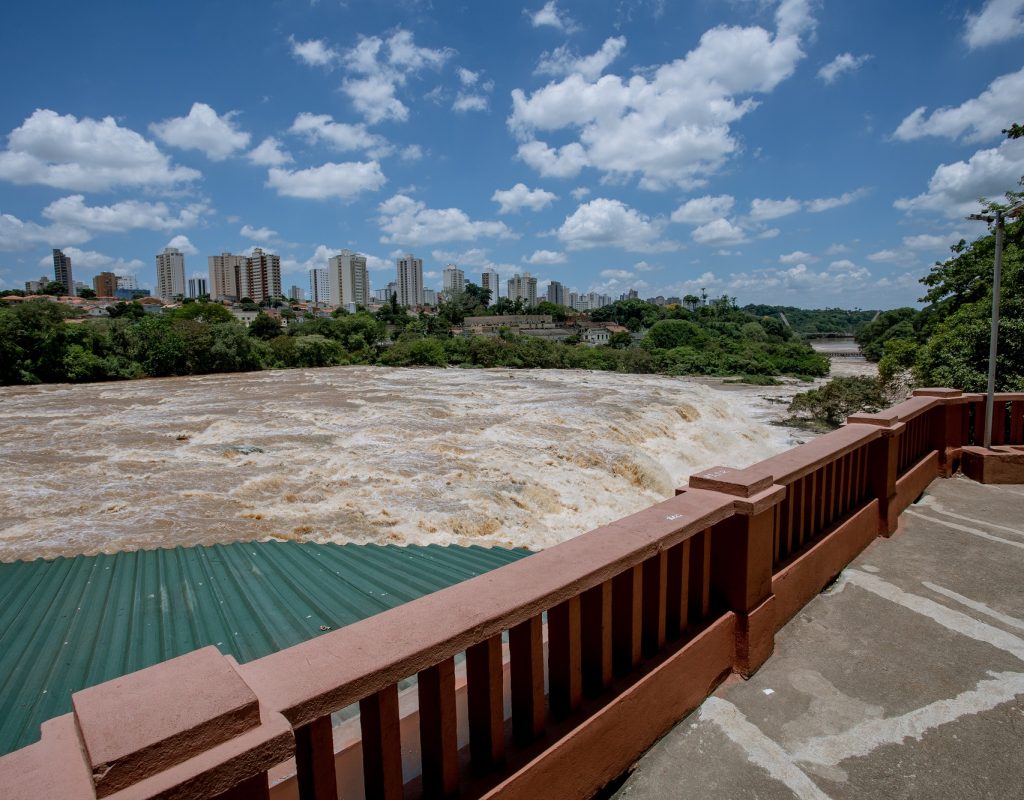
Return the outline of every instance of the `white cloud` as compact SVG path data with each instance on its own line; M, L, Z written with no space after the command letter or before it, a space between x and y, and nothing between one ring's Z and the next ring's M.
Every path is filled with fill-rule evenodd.
M297 115L288 133L302 136L312 142L324 142L337 151L372 150L375 156L385 155L390 149L387 140L383 137L369 132L363 124L336 123L330 115L317 115L306 112L302 112Z
M525 208L535 211L539 211L552 203L558 197L554 193L541 189L529 189L524 183L518 183L509 190L496 190L490 199L499 204L499 214L516 213Z
M892 249L884 249L868 255L868 259L873 262L880 263L905 263L912 258L907 252Z
M132 200L119 202L109 206L87 206L83 195L71 195L52 202L42 212L43 216L57 223L94 231L121 232L138 229L163 230L167 231L194 226L208 207L202 203L191 204L180 209L175 216L164 202L152 203Z
M673 212L671 216L672 223L703 224L725 216L730 213L734 205L734 199L731 195L723 194L724 195L712 196L708 195L688 200Z
M1000 136L1002 129L1017 120L1024 105L1024 68L1018 71L998 77L977 97L966 101L959 106L939 108L927 116L925 107L919 107L904 119L893 134L895 138L905 141L915 140L926 136L939 136L955 140L962 137L967 141L976 142Z
M825 253L830 256L842 254L850 251L850 247L844 244L838 243L834 243L826 249Z
M280 166L293 161L292 156L282 149L280 141L273 137L267 137L256 147L245 155L251 163L261 166Z
M868 54L857 56L847 52L838 55L830 62L820 68L817 74L826 84L831 84L843 73L855 71L865 64L872 56Z
M634 277L634 273L628 270L616 269L605 269L600 272L600 277L622 280L627 280Z
M299 41L290 35L289 42L293 56L302 62L310 66L321 67L329 67L340 59L340 53L321 39L313 39L305 41Z
M452 105L452 110L457 112L480 111L486 111L488 108L488 100L485 96L478 94L471 94L460 92L457 96Z
M769 239L777 237L780 233L780 228L770 228L759 232L756 236L757 239Z
M571 74L580 74L585 80L595 81L612 62L616 60L626 46L626 37L621 36L607 38L598 51L588 56L580 56L567 45L563 45L543 54L534 74L558 77L564 77Z
M413 161L422 159L424 155L422 147L417 144L413 144L407 146L400 151L400 159L408 161Z
M802 263L806 263L811 261L816 260L811 254L803 251L793 251L791 253L780 255L778 259L780 263L790 265Z
M572 190L571 193L572 197L578 201L587 196L591 193L591 189L585 186L581 186Z
M366 191L379 190L387 181L377 161L362 162L326 163L317 167L294 171L278 168L271 168L268 173L267 187L275 188L281 196L311 199L337 198L346 200Z
M867 194L867 189L863 188L858 189L848 192L836 197L814 199L806 202L806 210L811 213L819 213L836 208L845 206L854 202Z
M58 114L48 109L38 109L8 135L8 149L0 153L0 179L17 184L40 184L57 188L82 191L102 191L117 186L168 186L198 179L201 173L193 169L172 165L169 158L152 143L136 132L119 126L112 117L97 120Z
M455 251L433 250L432 257L437 261L445 263L452 263L465 266L484 266L493 262L488 256L488 250L484 248L472 248L462 251Z
M186 255L198 255L199 251L193 244L187 236L183 234L177 234L164 246L176 248Z
M492 221L475 221L459 208L430 209L424 203L403 195L395 195L379 205L380 214L378 221L383 232L381 242L413 246L448 241L471 240L484 237L512 238L513 234L504 223Z
M350 76L343 82L342 89L350 98L357 111L363 115L371 125L386 120L405 121L408 117L408 109L396 95L398 88L405 85L408 77L424 69L439 69L454 53L448 49L433 49L416 46L411 32L399 29L385 41L379 37L361 37L354 48L345 55L345 64Z
M979 210L978 197L999 198L1007 191L1015 188L1017 180L1024 172L1024 140L1007 140L995 148L976 151L967 161L940 165L932 175L926 191L913 198L902 198L893 203L896 208L905 211L939 211L952 218L965 216Z
M247 224L239 231L240 235L248 239L258 242L268 242L277 237L277 232L266 227L256 228Z
M228 112L221 116L210 106L204 103L195 102L186 117L171 118L149 126L151 132L165 143L183 149L194 149L202 152L213 161L222 161L236 151L247 147L251 138L249 133L239 130L233 120L238 112Z
M556 0L548 0L540 10L533 12L527 10L523 11L530 17L533 27L552 27L570 33L575 32L578 28L576 22L566 13L558 8Z
M479 77L479 73L473 71L463 67L459 67L457 72L460 82L463 86L474 86L478 81Z
M125 260L121 258L117 258L95 251L87 251L74 247L63 247L63 251L66 256L70 257L74 268L81 268L115 272L119 274L128 274L133 273L144 267L143 261L137 259ZM38 263L41 266L52 265L52 256L47 255L41 258Z
M549 265L566 263L567 259L564 253L548 250L536 250L528 257L523 259L528 263L532 265Z
M988 0L979 14L968 14L964 38L969 47L973 49L1006 41L1024 34L1024 0Z
M690 236L699 244L710 246L729 246L747 242L746 233L737 225L725 218L718 218L696 228Z
M638 176L642 188L663 189L673 185L688 189L700 185L740 147L729 126L758 107L753 95L770 92L791 75L804 55L799 36L811 26L808 3L801 0L785 0L776 11L777 31L774 35L760 27L716 27L705 32L696 47L685 56L647 72L624 78L609 74L590 81L577 71L530 94L520 89L512 90L513 110L508 122L510 129L527 144L521 145L518 156L544 175L572 177L585 166L593 166L615 181ZM578 138L556 150L538 138L538 132L567 130Z
M567 217L557 232L558 237L571 250L598 247L616 247L633 252L657 252L677 249L679 245L673 241L664 241L660 239L667 220L659 218L654 220L617 200L598 198L578 207L576 211Z
M800 210L801 206L800 201L792 198L787 198L783 200L763 199L752 199L750 216L753 221L764 221L779 218L793 214Z
M85 229L67 225L61 223L44 226L34 222L25 222L12 215L0 213L0 251L13 251L24 250L40 244L44 244L51 247L61 247L68 244L85 242L92 238L92 234Z
M965 237L960 232L954 232L944 235L922 234L904 237L903 242L904 246L912 250L945 250Z

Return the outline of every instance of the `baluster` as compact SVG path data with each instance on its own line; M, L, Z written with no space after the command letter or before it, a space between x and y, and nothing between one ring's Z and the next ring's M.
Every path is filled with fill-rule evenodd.
M682 634L688 622L688 571L690 556L690 539L686 539L670 548L668 552L668 561L666 581L666 632L668 637L676 638Z
M367 800L397 800L403 796L403 780L397 683L391 685L359 701L365 793Z
M582 698L582 675L581 596L576 596L548 610L549 694L552 715L557 719L563 718L579 708Z
M1017 445L1024 444L1024 400L1016 399L1011 401L1010 407L1011 411L1011 418L1010 437L1007 443Z
M418 673L419 720L422 770L423 794L427 797L451 797L457 792L459 781L457 715L454 658L447 658L437 665Z
M689 620L692 625L699 625L704 621L710 610L711 530L708 529L690 538L690 557L688 574L690 591L688 601Z
M642 571L643 588L642 609L642 651L647 658L659 652L666 642L667 587L668 551L660 551L657 555L644 561Z
M471 762L478 771L484 772L501 763L504 757L504 710L502 652L500 633L466 649L468 707L469 717Z
M641 660L642 589L642 565L634 565L612 579L612 594L613 616L612 635L613 665L615 673L619 675L627 675Z
M542 621L541 616L535 616L509 629L509 641L511 664L511 689L513 732L518 744L525 745L543 733L545 721L544 676Z
M581 639L583 686L585 694L589 696L598 696L612 681L612 581L606 581L601 584L584 592L581 596Z
M337 791L332 723L330 714L318 718L308 724L295 729L297 781L300 800L337 800Z

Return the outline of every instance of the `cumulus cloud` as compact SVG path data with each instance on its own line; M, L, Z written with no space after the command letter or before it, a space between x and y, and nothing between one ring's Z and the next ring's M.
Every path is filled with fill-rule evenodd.
M154 144L135 131L121 127L111 116L98 120L58 114L49 109L38 109L8 136L8 148L0 154L0 179L17 184L39 184L62 189L85 191L101 191L120 186L167 186L192 181L200 177L199 171L175 165Z
M289 42L292 54L296 59L309 66L322 67L328 67L340 60L340 53L321 39L315 39L300 41L290 35Z
M494 221L475 221L459 208L435 209L428 208L426 204L404 195L398 194L380 204L378 222L385 235L381 237L381 242L413 246L448 241L473 240L483 237L512 238L514 233L503 223Z
M573 189L571 192L572 197L578 201L587 196L591 193L590 188L583 186Z
M326 163L319 166L301 170L290 170L279 168L270 168L266 186L276 189L279 195L298 198L315 199L337 198L348 200L361 193L380 189L387 181L377 161L362 162Z
M245 155L251 163L261 166L280 166L293 161L292 156L282 149L281 142L274 137L267 137L256 147Z
M42 215L56 223L82 228L93 231L122 232L135 229L168 230L194 226L208 207L203 203L189 204L174 215L164 202L122 201L109 206L87 206L83 195L71 195L52 202L42 211Z
M541 9L533 12L524 10L531 20L533 27L552 27L558 30L570 33L575 32L578 28L577 23L565 12L558 8L556 0L548 0Z
M1017 178L1024 173L1024 140L1007 140L995 148L976 151L968 160L938 166L932 176L926 191L912 198L900 198L893 204L896 208L905 211L939 211L952 218L965 216L979 210L978 197L996 198L1014 187Z
M385 120L405 121L408 117L408 108L397 96L398 88L405 85L409 76L426 69L439 69L454 53L449 49L433 49L416 46L412 32L400 29L385 40L375 36L361 37L355 46L345 56L345 67L349 74L341 88L350 97L356 110L372 125Z
M402 160L411 161L420 160L424 155L422 147L416 143L405 147L401 150L399 155Z
M756 236L757 239L769 239L777 237L780 233L780 228L770 228L759 232Z
M597 198L578 207L576 211L567 217L557 232L558 238L571 250L599 247L616 247L633 252L657 252L677 249L679 245L673 241L661 241L661 235L666 223L664 219L652 219L618 200L603 198Z
M842 74L855 71L872 58L868 54L857 56L847 52L838 55L830 62L819 69L817 76L827 84L831 84Z
M1024 0L988 0L979 14L967 14L964 38L966 43L972 49L999 43L1018 37L1024 32Z
M799 37L813 25L808 4L802 0L786 0L777 8L775 35L760 27L716 27L703 33L697 46L681 58L660 66L649 73L622 77L606 74L593 80L576 71L530 94L515 88L509 127L524 143L518 156L546 176L572 177L585 166L593 166L615 181L638 176L642 188L663 189L673 185L688 188L700 185L723 165L739 146L729 127L757 107L754 95L768 93L791 75L804 55ZM578 139L556 150L538 137L542 132L570 131Z
M523 260L532 265L549 265L566 263L567 259L564 253L550 250L537 250Z
M787 198L783 200L763 199L754 199L751 203L750 218L755 221L764 221L779 218L793 214L800 210L801 206L800 201L792 198Z
M446 263L452 263L465 266L484 266L492 262L488 255L488 250L484 248L471 248L466 250L458 251L432 250L432 257L437 261Z
M183 234L178 234L169 240L165 247L171 247L176 248L186 255L198 255L199 251L193 244L187 236Z
M567 45L563 45L543 54L535 70L535 74L557 77L564 77L571 74L580 74L585 80L595 81L612 62L616 60L626 46L626 37L620 36L607 38L598 51L588 56L581 56Z
M962 137L967 141L976 142L1000 136L1001 130L1017 119L1024 104L1024 68L1016 72L997 77L978 97L970 99L958 106L937 109L929 115L926 107L919 107L904 119L894 133L894 137L903 141L911 141L927 136L938 136L955 140Z
M390 150L387 140L383 137L368 131L364 124L336 123L330 115L317 115L303 111L297 115L288 133L302 136L311 142L325 143L337 151L371 150L377 157L387 154Z
M731 195L725 194L716 196L707 195L689 200L684 203L672 213L671 218L672 222L700 225L730 214L735 201Z
M464 93L460 92L457 96L452 105L452 110L457 112L480 111L486 111L488 107L488 101L485 95Z
M152 123L149 127L151 132L165 143L178 148L199 150L213 161L221 161L237 151L247 147L251 138L249 133L239 130L233 121L238 112L228 112L221 116L210 106L204 103L196 102L192 106L187 116L168 119L158 123Z
M806 263L815 260L817 260L809 253L797 250L787 254L780 255L778 259L781 264L793 264Z
M524 184L520 182L507 190L496 190L490 200L499 203L499 214L516 213L525 208L534 211L539 211L552 203L558 197L554 193L541 189L530 189Z
M867 194L867 189L863 188L859 188L835 197L824 198L820 198L808 201L805 206L807 211L811 213L819 213L836 208L848 205L856 201Z
M692 239L699 244L710 246L729 246L747 242L746 233L737 225L724 217L710 221L694 230L691 234Z
M94 269L114 272L118 274L129 274L135 272L145 266L140 259L132 259L127 261L122 258L117 258L95 251L82 250L76 247L63 247L63 252L71 259L75 268ZM52 256L47 255L41 258L38 263L41 266L52 265Z
M277 231L265 227L255 228L247 224L240 229L239 233L244 237L259 242L268 242L277 237Z
M92 234L83 228L57 223L45 226L34 222L23 221L12 215L0 213L0 251L15 251L24 250L40 244L44 244L51 247L60 247L70 244L83 243L92 238Z

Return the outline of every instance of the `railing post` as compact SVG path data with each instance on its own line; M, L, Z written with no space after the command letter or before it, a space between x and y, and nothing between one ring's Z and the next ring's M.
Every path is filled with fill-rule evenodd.
M899 509L896 500L896 483L899 476L899 451L902 437L908 425L899 421L898 413L890 409L877 414L859 414L848 417L847 423L873 425L879 428L881 436L868 444L868 476L870 495L878 500L879 516L878 534L887 537L894 533L898 524Z
M712 528L711 585L713 596L736 614L738 623L734 664L734 670L746 678L752 675L767 659L774 650L775 619L772 589L774 546L778 516L776 508L786 495L786 487L774 485L772 475L755 475L725 468L716 468L691 477L689 486L718 491L735 496L735 514Z
M940 474L944 477L951 477L956 468L960 450L965 443L964 419L962 394L960 390L941 388L924 388L913 391L913 397L932 397L939 398L942 405L936 408L933 417L932 441L940 456Z
M336 800L337 792L332 724L330 715L325 715L304 726L295 729L297 780L300 800Z

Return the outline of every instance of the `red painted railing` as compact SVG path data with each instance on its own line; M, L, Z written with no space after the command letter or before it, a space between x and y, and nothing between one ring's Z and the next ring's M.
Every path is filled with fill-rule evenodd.
M937 475L950 473L961 449L976 436L979 400L950 390L926 390L882 414L856 416L834 433L742 470L718 468L694 476L677 496L515 563L267 657L239 666L210 648L75 694L73 713L44 724L42 741L0 759L0 786L5 797L269 797L268 769L294 758L293 776L274 786L274 796L310 798L365 797L587 797L616 776L673 723L698 704L730 670L748 676L771 654L776 630L878 534L892 534L898 514ZM360 708L355 750L336 751L330 714L357 702ZM1024 431L1024 394L999 399L1001 439L1019 442ZM415 702L399 691L399 682L415 677ZM350 753L359 752L353 778Z

